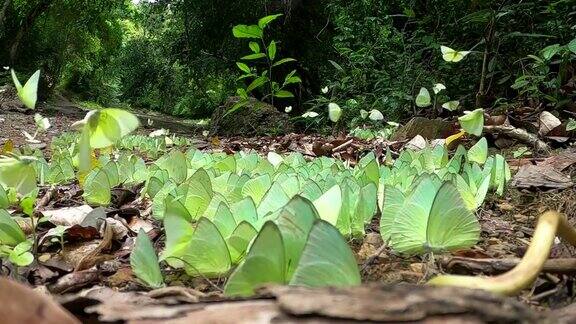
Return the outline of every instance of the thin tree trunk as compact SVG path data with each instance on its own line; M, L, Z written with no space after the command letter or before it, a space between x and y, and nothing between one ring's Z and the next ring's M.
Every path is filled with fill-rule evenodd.
M5 27L4 27L6 15L7 10L10 5L12 1L13 0L5 0L1 10L0 13L0 34L1 36L4 32Z
M30 12L20 25L10 49L10 61L12 65L15 62L21 43L24 37L30 29L34 24L37 18L48 9L53 2L53 0L41 0Z

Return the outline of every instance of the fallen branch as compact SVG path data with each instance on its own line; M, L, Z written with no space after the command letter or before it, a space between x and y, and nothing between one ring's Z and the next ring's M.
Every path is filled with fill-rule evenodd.
M453 272L464 273L462 272L473 273L480 273L492 275L502 273L510 270L516 266L521 262L521 259L479 259L460 257L446 257L439 260L443 267L444 268ZM565 274L576 274L576 258L560 258L547 260L543 265L542 272L548 273Z
M529 133L525 130L511 126L497 125L492 126L484 126L484 132L492 134L502 134L532 146L538 152L549 153L551 149L546 143L539 139L536 135Z
M533 283L543 268L545 263L548 258L556 236L558 235L576 247L576 231L568 222L564 215L554 211L549 211L540 216L531 242L524 256L518 264L511 270L501 275L492 277L480 277L456 275L444 275L438 276L429 281L428 284L439 286L453 286L477 289L481 289L504 295L514 295Z

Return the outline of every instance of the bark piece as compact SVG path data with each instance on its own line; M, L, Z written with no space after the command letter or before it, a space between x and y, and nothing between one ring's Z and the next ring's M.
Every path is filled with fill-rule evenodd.
M534 188L557 189L565 189L573 186L574 185L571 179L550 165L525 165L520 168L518 172L514 177L511 183L512 187L523 188Z
M290 323L304 322L309 323L364 322L372 321L396 323L400 322L423 323L554 323L553 313L546 317L514 299L493 295L485 291L446 287L439 287L412 285L384 285L374 284L347 288L312 288L280 286L262 288L260 297L246 300L237 300L229 299L216 302L203 302L186 305L174 305L142 302L141 298L129 298L122 301L112 298L101 299L102 304L88 307L89 312L97 311L101 320L126 320L130 323Z
M0 278L0 318L3 323L35 323L58 324L74 324L80 322L55 302L47 296L41 295L26 286L4 278Z
M508 322L537 321L540 316L534 313L524 305L512 299L501 298L483 291L457 288L408 285L380 285L338 289L330 288L324 289L294 288L280 287L272 290L272 294L277 298L281 308L285 313L298 317L316 317L346 320L388 322L427 322L432 321L458 323Z

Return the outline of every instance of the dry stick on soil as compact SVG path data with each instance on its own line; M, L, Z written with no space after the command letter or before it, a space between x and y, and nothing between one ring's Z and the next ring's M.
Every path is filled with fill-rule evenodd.
M502 134L530 145L533 146L536 151L546 153L550 152L550 147L546 143L539 139L536 135L529 133L525 130L511 126L497 125L499 126L484 126L484 132L492 134Z
M44 196L40 199L36 205L35 209L38 210L47 206L57 192L57 188L55 186L51 186L46 192Z
M385 251L388 245L384 243L380 248L365 261L361 269L361 272L364 272L368 266L372 265L375 260Z
M456 275L444 275L438 276L429 281L428 284L440 286L454 286L477 289L482 289L504 295L514 295L533 283L543 268L545 263L548 258L556 236L557 234L571 244L576 246L576 231L568 222L565 216L559 212L549 211L539 217L532 241L520 263L511 270L501 275L493 277L480 277Z
M465 271L470 273L499 274L510 270L520 263L521 259L480 259L461 257L449 257L440 259L440 264L449 270L454 269L458 269L458 272ZM543 266L542 271L547 273L568 274L576 274L576 258L559 258L557 259L551 259L546 261Z

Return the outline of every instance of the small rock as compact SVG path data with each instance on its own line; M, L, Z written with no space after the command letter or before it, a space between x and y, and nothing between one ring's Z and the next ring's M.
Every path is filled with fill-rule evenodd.
M431 140L441 138L445 138L457 132L457 130L453 123L447 122L440 119L430 119L422 117L414 117L407 124L399 128L394 134L391 139L393 141L402 141L410 139L418 135L420 135L426 139Z
M413 139L408 142L405 146L406 149L419 150L426 148L427 143L425 139L420 135L416 135Z
M524 223L528 222L529 218L525 215L521 214L516 214L512 217L514 217L515 221L520 223Z
M366 235L365 239L365 243L368 244L370 244L379 247L383 244L383 241L381 235L377 233L370 233Z
M414 263L410 264L410 268L412 272L418 273L420 274L424 273L424 264L420 262L421 263Z
M510 211L514 210L514 206L506 202L502 202L502 203L497 204L498 208L503 211Z
M525 237L525 236L524 232L520 231L516 231L515 234L516 237L521 238Z
M490 245L495 245L500 243L500 240L497 238L488 238L486 242Z

